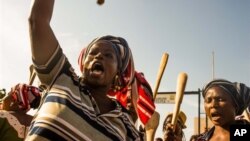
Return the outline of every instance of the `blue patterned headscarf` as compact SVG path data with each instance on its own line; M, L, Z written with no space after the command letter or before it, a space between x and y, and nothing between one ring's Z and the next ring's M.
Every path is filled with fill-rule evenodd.
M214 86L217 86L221 88L227 92L232 98L236 106L236 115L241 115L245 109L249 106L250 102L250 88L245 85L246 84L235 82L231 82L227 80L223 79L216 79L209 82L209 83L204 86L202 94L204 98L206 94L208 90L208 89Z

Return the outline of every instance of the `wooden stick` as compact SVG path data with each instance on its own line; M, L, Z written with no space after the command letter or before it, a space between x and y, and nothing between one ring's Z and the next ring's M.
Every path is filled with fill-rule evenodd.
M31 64L29 68L30 72L29 85L32 85L36 76L36 72L35 72L33 64L32 66Z
M178 77L177 83L176 94L175 101L175 105L173 113L173 115L172 119L171 124L174 125L174 130L175 128L175 127L179 113L181 104L182 102L183 97L185 88L186 86L187 78L187 74L185 73L180 73Z
M158 72L157 76L156 83L153 93L153 97L154 101L158 92L159 84L160 86L161 79L165 70L166 64L167 64L169 55L166 53L165 52L162 56Z

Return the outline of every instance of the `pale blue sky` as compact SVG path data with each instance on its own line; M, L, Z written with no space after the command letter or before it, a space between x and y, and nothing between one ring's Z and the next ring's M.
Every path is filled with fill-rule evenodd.
M82 47L86 45L95 37L109 34L124 37L128 42L133 52L136 69L143 72L153 89L161 57L164 51L169 53L169 59L159 90L160 92L167 91L175 91L177 77L180 72L186 72L188 75L188 81L186 87L186 91L196 91L200 88L208 81L212 79L212 51L215 51L215 77L220 78L225 78L229 80L242 82L250 86L250 20L250 0L187 0L183 1L167 0L106 0L105 4L101 6L96 5L96 0L58 0L55 4L54 14L52 20L52 26L57 37L70 61L77 71L79 72L77 64L78 55ZM27 83L29 76L28 68L31 61L30 46L28 34L28 16L30 4L30 0L0 0L0 88L5 88L8 90L13 85L20 82ZM184 96L182 110L186 112L188 118L187 123L188 127L185 131L187 139L193 134L193 117L197 115L197 96ZM161 114L161 122L158 130L156 136L161 136L162 122L167 112L173 112L173 104L157 104L157 109Z

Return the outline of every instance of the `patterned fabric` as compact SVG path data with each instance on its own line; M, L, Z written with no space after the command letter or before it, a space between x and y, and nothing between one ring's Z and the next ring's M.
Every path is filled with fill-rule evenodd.
M137 106L138 117L139 117L141 122L145 125L149 119L150 119L153 114L155 110L155 105L153 101L153 93L151 88L149 84L142 73L136 72L135 73L135 78L137 85L136 87L138 95L137 103L136 108ZM130 89L132 88L128 86L119 91L113 93L109 93L109 95L114 96L115 96L118 101L125 107L127 106L130 95Z
M114 49L115 50L118 62L119 74L120 75L119 77L121 85L120 87L122 88L127 86L130 85L134 76L134 64L131 50L130 49L126 40L120 37L110 36L112 35L106 35L108 36L103 36L95 39L85 48L82 50L80 54L78 59L78 63L80 67L81 73L83 70L83 63L90 49L93 45L94 44L99 41L105 41L109 42L114 46L112 46Z
M29 85L20 83L10 89L12 90L7 94L10 96L11 96L14 103L18 103L18 108L21 110L29 110L31 108L37 108L39 104L41 98L39 88Z
M100 140L105 141L117 140L118 141L126 141L139 140L141 139L139 133L136 129L130 116L121 105L117 104L116 109L104 114L100 114L99 108L87 87L80 83L79 77L75 73L59 46L50 60L46 65L40 66L34 65L42 85L46 86L51 89L42 95L42 103L38 110L30 127L26 140L58 140L62 141L65 140L69 141L73 140L96 141Z
M236 113L237 115L241 115L245 109L249 106L250 102L250 88L245 85L246 84L235 82L231 82L227 80L223 79L215 79L207 84L203 89L203 97L205 97L205 95L208 89L214 86L218 86L225 90L228 94L230 94L236 106Z
M83 63L85 58L93 44L101 40L104 40L110 42L113 46L116 52L118 60L120 60L119 66L121 75L120 76L121 87L120 90L115 90L111 89L108 94L112 96L115 96L118 101L126 108L129 95L129 92L130 86L134 78L135 77L137 81L137 93L138 91L137 109L138 115L143 124L146 124L149 119L152 115L154 113L155 107L152 96L152 92L151 88L149 84L141 73L135 72L134 68L134 64L132 56L132 54L126 41L122 38L108 35L109 36L105 36L98 38L94 39L87 47L82 50L78 59L78 63L80 67L80 70L83 71Z
M3 110L0 110L0 140L5 141L5 140L12 141L22 140L25 138L26 132L29 126L25 125L19 122L20 118L25 118L27 121L27 123L31 121L32 116L26 115L24 113L23 116L20 116L23 113L17 113ZM19 114L19 116L18 117L17 114Z
M26 113L30 108L34 108L38 107L40 100L40 93L39 89L33 86L28 85L24 84L18 84L10 89L12 90L1 100L3 101L2 110L0 110L0 140L7 141L13 141L24 140L24 139L27 134L27 132L33 116L26 114Z
M1 115L0 113L0 140L3 141L21 141L25 140L21 137L19 137L19 135L17 131L12 126L6 117L2 117L2 113L1 112L3 111L0 111Z
M137 105L137 109L139 117L141 121L144 125L146 124L153 114L155 110L155 105L153 99L153 93L151 88L149 84L146 80L142 73L136 73L135 77L136 77L138 96Z

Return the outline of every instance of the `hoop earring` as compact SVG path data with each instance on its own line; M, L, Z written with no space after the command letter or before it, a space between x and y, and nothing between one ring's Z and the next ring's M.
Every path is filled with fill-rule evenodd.
M120 90L121 88L120 80L118 75L116 75L113 83L113 87L112 88L114 92L116 92Z

